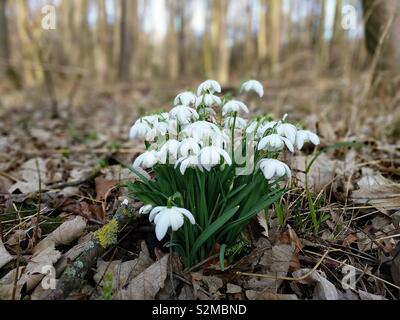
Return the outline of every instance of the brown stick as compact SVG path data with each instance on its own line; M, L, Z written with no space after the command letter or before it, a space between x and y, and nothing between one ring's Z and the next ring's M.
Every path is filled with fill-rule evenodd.
M117 210L112 220L97 232L100 233L94 233L89 241L88 241L84 250L80 256L66 268L60 277L57 281L56 288L50 292L48 296L44 299L49 300L62 300L67 298L71 292L80 288L91 266L96 262L98 257L102 255L106 250L106 249L115 244L111 239L105 243L98 237L102 230L105 232L112 222L116 223L118 227L115 233L110 235L116 239L117 235L125 226L129 221L138 217L137 208L124 202Z

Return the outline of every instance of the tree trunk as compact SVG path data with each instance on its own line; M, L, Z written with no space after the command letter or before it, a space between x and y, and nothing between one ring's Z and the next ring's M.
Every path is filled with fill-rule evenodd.
M95 38L96 36L96 43L97 47L95 51L95 59L96 77L99 82L105 82L107 79L108 64L107 66L108 56L107 52L109 47L107 39L108 31L108 27L106 11L106 7L105 0L98 0L97 3L98 13Z
M228 6L228 0L217 0L218 10L218 38L217 55L218 59L217 70L217 78L222 84L226 84L228 82L229 78L230 53L230 49L227 45L227 21L226 21Z
M6 74L8 69L9 69L9 57L10 59L9 46L8 29L7 25L6 6L6 0L0 0L0 75L2 75Z
M334 20L333 31L330 47L330 62L331 66L335 67L341 65L342 61L343 48L344 30L342 26L342 14L343 0L336 0Z
M261 0L261 5L259 17L258 31L257 40L257 45L258 63L260 67L264 65L265 64L268 52L267 49L267 5L266 0Z
M178 40L177 31L175 25L175 20L177 9L177 1L173 0L169 0L167 3L168 9L168 30L166 39L167 61L167 71L169 79L174 80L178 77L179 73L179 59L178 44Z
M120 43L120 51L118 73L118 79L121 81L129 81L130 77L131 49L132 51L132 26L130 17L131 7L132 3L131 0L121 0L121 6Z
M320 5L320 14L318 30L317 50L318 64L320 69L325 69L327 60L327 53L328 55L327 48L327 42L325 38L325 32L326 10L326 2L321 0Z
M372 57L374 55L385 30L388 26L388 22L392 19L394 14L398 14L396 15L386 37L383 42L380 54L378 58L377 71L385 71L399 76L400 70L400 2L397 0L386 0L382 1L378 0L363 0L363 4L365 23L366 46L369 53Z
M282 6L281 0L273 0L269 2L269 20L270 26L269 30L271 47L270 54L271 65L273 70L276 70L279 62L280 54L280 34L281 12L281 4Z

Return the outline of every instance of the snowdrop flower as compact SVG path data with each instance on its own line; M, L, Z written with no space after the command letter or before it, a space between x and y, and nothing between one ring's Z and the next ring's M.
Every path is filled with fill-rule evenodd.
M192 213L186 209L177 207L167 207L157 206L150 212L149 219L151 223L153 219L156 226L156 238L160 241L164 238L170 226L173 231L179 230L178 229L183 226L184 222L184 216L188 218L191 224L196 224L195 219Z
M191 137L199 141L208 139L211 137L209 136L217 135L221 133L220 130L217 125L214 124L210 122L204 121L198 121L193 123L189 124L182 130L182 134L188 137Z
M193 168L197 168L201 170L203 173L203 169L199 161L199 159L198 155L188 155L190 156L182 157L176 162L175 167L176 169L180 164L180 171L182 175L184 175L186 170L188 167Z
M199 141L193 138L188 138L181 141L179 149L179 152L182 157L186 157L190 155L190 154L195 155L197 155L200 151L200 145Z
M246 127L247 121L244 119L240 117L236 117L236 120L235 117L228 117L224 120L224 124L225 128L232 128L232 127L235 122L235 129L242 129Z
M258 145L258 150L278 151L283 150L284 146L286 145L288 149L292 152L294 151L294 148L292 143L288 139L277 134L271 134L261 139Z
M168 133L169 129L169 126L167 122L156 122L153 127L146 135L145 141L154 141L156 137L164 136Z
M159 153L158 151L158 156L161 163L163 164L167 163L167 157L168 159L170 164L176 161L178 157L178 152L181 142L178 142L180 141L173 139L169 139L171 140L166 141L162 147L161 147Z
M220 93L221 91L221 87L219 83L217 81L213 80L207 80L202 83L199 86L197 90L197 95L199 96L203 93L213 93L215 92Z
M314 133L310 131L306 130L300 130L297 132L296 141L296 145L298 149L301 149L303 146L305 142L311 142L315 145L319 145L320 144L320 140L318 136Z
M228 113L230 113L242 111L246 113L250 112L249 111L247 107L243 102L235 100L232 100L228 102L223 106L223 110L222 114L225 115Z
M208 171L212 170L211 169L211 168L217 165L221 162L221 156L229 166L230 164L231 166L232 162L231 159L227 152L223 149L219 147L215 146L209 146L202 148L199 155L200 165Z
M288 166L284 163L278 160L274 159L261 159L257 165L257 168L260 168L265 178L268 180L275 178L279 178L284 176L291 177L291 172Z
M243 83L243 85L241 87L241 91L249 92L250 91L254 91L258 94L260 98L264 95L264 90L263 86L259 81L255 80L250 80Z
M139 210L139 214L147 214L152 210L153 206L149 204L150 205L145 205L140 208Z
M208 107L211 107L215 105L221 105L222 101L219 97L213 94L205 94L196 98L195 106L198 107L202 104L203 104Z
M270 129L275 127L277 123L276 121L270 121L260 126L257 131L256 136L259 138L263 137L265 135L266 131Z
M145 123L138 121L131 127L129 134L129 138L132 139L145 139L147 134L151 131L151 129L149 125Z
M297 129L294 125L287 123L281 123L276 126L277 133L282 136L286 137L292 144L295 144L296 141Z
M133 165L134 168L140 167L144 169L150 168L152 167L159 162L159 157L157 151L153 150L145 152L137 157L134 162Z
M187 91L189 92L183 92L177 95L174 101L174 105L178 105L180 104L185 106L189 106L195 103L197 97L196 96L194 93Z
M181 105L174 107L169 113L170 117L174 119L176 119L182 124L186 124L190 123L191 120L197 120L199 117L198 113L193 109L189 107Z
M146 123L150 125L156 125L154 124L158 123L159 117L159 115L147 115L149 116L145 116L139 119L138 121L143 122L141 123Z

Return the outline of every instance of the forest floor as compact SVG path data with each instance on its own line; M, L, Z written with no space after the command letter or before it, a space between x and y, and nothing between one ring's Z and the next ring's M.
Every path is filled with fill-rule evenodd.
M240 248L224 271L220 270L218 259L210 259L190 270L183 270L177 258L164 259L168 254L155 238L152 226L144 216L127 224L119 234L116 244L92 257L79 286L72 287L67 299L155 299L375 299L398 299L400 291L400 134L399 97L386 99L385 95L371 97L363 96L363 87L339 79L324 79L314 83L310 77L307 81L301 78L265 84L266 94L261 103L254 101L248 105L253 112L268 112L279 118L288 112L290 121L303 124L320 135L322 140L318 155L306 177L305 167L315 156L310 149L289 159L294 175L291 191L283 197L284 221L279 221L274 211L267 217L260 213L245 232L249 242ZM168 108L175 94L197 83L169 85L164 83L141 86L133 90L127 86L117 86L102 90L89 87L65 94L58 93L59 117L52 119L47 95L41 90L18 92L2 89L0 111L0 299L42 299L49 296L43 285L43 266L54 266L58 278L81 254L92 233L108 222L127 195L122 183L133 178L127 167L143 149L128 139L129 128L137 117L149 111Z

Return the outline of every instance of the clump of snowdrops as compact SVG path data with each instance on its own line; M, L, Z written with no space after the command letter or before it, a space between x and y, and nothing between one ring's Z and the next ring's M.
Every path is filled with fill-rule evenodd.
M156 236L160 241L167 236L170 248L178 253L187 267L204 260L218 247L220 251L219 257L223 262L225 250L236 245L243 235L243 231L251 219L261 211L267 209L279 199L286 190L285 183L291 176L291 169L279 159L282 152L300 150L307 141L319 145L319 137L310 131L302 130L287 122L286 115L280 120L274 121L265 115L253 119L245 118L250 111L244 102L235 99L229 100L221 94L221 85L213 80L208 80L199 85L196 93L188 91L177 94L171 111L144 116L136 121L130 131L130 138L143 141L147 150L135 159L132 168L138 179L127 185L133 196L144 203L139 213L148 214L150 222L154 223ZM264 91L262 84L254 79L244 83L240 89L240 94L263 96Z

